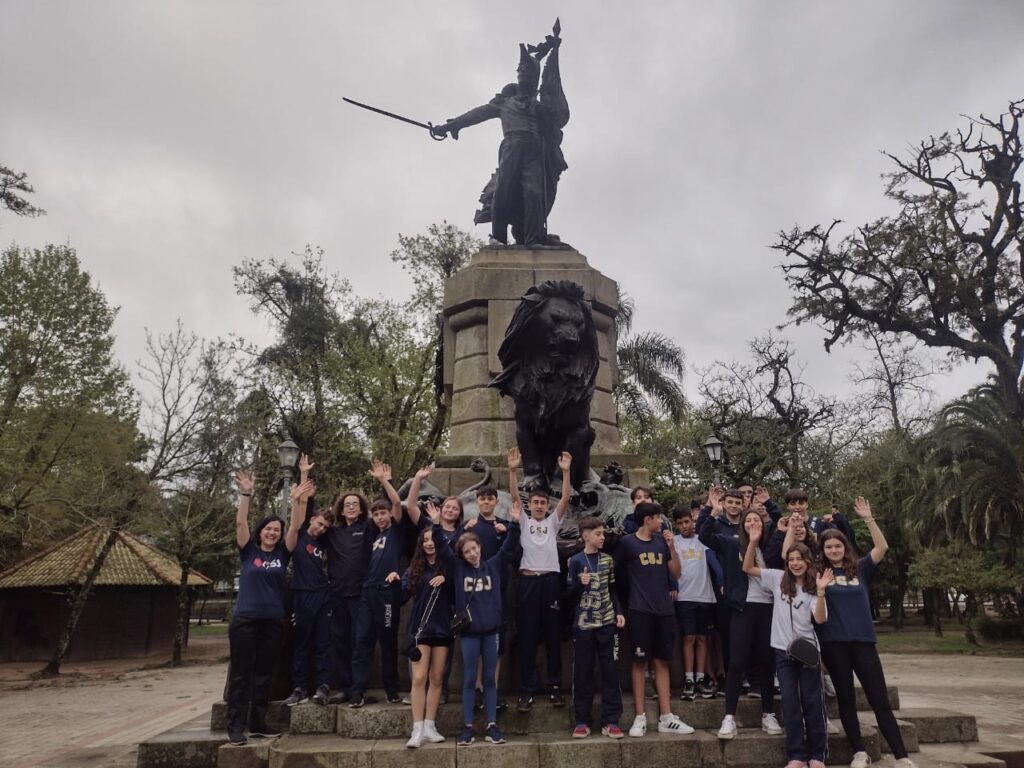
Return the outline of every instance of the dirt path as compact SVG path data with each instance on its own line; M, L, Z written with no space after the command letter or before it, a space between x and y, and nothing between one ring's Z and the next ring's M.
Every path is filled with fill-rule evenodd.
M0 744L0 766L19 768L42 766L133 768L137 743L194 717L209 713L211 704L220 698L226 671L226 638L203 638L194 644L189 665L181 668L140 669L139 661L96 662L69 666L67 676L56 682L31 681L29 675L41 665L0 665L0 722L4 723ZM1024 659L902 654L882 657L889 683L899 686L902 706L947 708L976 715L983 742L1007 748L1024 749L1024 688L1018 682L1024 678Z
M188 665L177 668L139 669L146 662L138 660L117 660L70 665L58 681L34 681L30 677L42 664L0 664L0 722L4 723L0 744L0 765L21 768L33 766L119 766L134 766L136 744L178 724L210 711L211 704L221 697L227 666L221 659L227 652L226 638L204 638L193 642Z
M972 714L977 718L980 741L988 745L1024 751L1024 688L1020 681L1024 680L1024 658L949 655L889 654L882 657L888 684L899 686L901 706L941 708Z

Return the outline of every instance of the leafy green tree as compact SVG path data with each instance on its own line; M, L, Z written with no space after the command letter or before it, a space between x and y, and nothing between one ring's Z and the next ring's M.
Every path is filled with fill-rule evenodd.
M413 278L415 286L412 307L428 321L441 310L443 302L444 281L468 264L472 255L484 246L483 241L445 221L440 224L429 224L426 234L411 236L398 234L399 247L391 253L391 260L398 264Z
M975 549L967 549L960 544L922 551L909 567L911 582L918 587L929 590L934 594L953 592L955 604L962 597L966 597L965 624L965 636L971 644L978 645L973 623L985 598L996 593L1014 586L1015 579L1011 572L988 555ZM937 635L942 636L941 618L936 610L935 629Z
M73 248L49 245L42 249L21 249L13 245L0 255L0 563L7 563L37 545L70 532L77 523L66 514L65 502L79 495L84 487L138 456L140 446L135 427L137 405L126 372L114 359L112 327L116 312L80 264Z
M893 334L973 360L986 360L994 367L995 385L1007 414L1024 425L1024 396L1020 384L1024 361L1024 277L1019 262L1024 243L1024 220L1019 179L1022 164L1021 125L1024 101L1014 101L996 120L982 116L969 120L966 128L924 140L905 159L888 154L896 169L887 176L886 197L899 207L896 213L862 225L840 237L839 222L781 232L773 247L783 254L782 270L794 296L789 313L796 321L822 323L827 331L826 348L870 332Z

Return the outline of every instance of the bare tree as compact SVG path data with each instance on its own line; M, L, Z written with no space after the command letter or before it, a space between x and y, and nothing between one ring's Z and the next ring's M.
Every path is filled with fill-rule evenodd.
M899 205L898 213L863 225L840 239L836 234L840 222L780 233L773 247L784 255L782 270L795 295L789 314L799 322L822 322L827 330L826 348L872 331L912 338L929 347L948 350L965 358L990 361L1008 414L1024 423L1024 396L1020 385L1024 359L1024 223L1019 176L1022 163L1021 128L1024 100L1011 102L1006 113L993 120L982 115L968 121L968 127L922 141L905 159L887 154L897 170L889 174L885 195Z
M949 363L925 356L921 351L919 343L869 329L865 332L866 340L865 347L875 355L871 365L855 364L850 379L854 384L869 388L860 398L861 406L873 415L884 415L892 430L902 439L908 438L929 421L933 414L933 391L931 383L935 375L949 370Z

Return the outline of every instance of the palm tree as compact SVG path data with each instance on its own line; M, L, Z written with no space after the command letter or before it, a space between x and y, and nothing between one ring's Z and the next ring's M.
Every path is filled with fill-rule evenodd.
M620 412L646 429L658 415L665 415L678 425L686 411L687 403L681 384L685 369L685 355L681 347L664 334L653 332L630 335L629 331L634 313L634 302L626 295L620 293L617 323L620 335L617 348L618 381L612 389Z
M989 383L973 389L966 396L942 408L937 426L925 439L924 460L920 468L921 484L912 502L924 506L932 518L943 521L950 539L967 538L972 544L1005 545L1007 565L1016 562L1016 550L1024 528L1024 434L1019 421L1007 413L1001 391L996 385Z

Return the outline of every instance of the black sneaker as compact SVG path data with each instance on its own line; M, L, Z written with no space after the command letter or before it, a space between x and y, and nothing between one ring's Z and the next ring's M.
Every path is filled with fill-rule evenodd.
M716 694L724 695L726 688L726 674L720 674L717 679L716 684Z
M248 741L244 733L233 733L229 735L229 743L233 746L239 746L246 745Z
M295 688L288 697L282 703L287 707L292 707L305 702L309 700L305 692L301 689Z
M312 703L323 706L328 703L329 695L329 687L326 685L320 685L312 698Z
M390 704L404 704L403 699L397 694L386 694L386 702Z
M517 704L517 709L519 712L526 713L531 711L534 700L532 696L523 695L519 697Z
M751 686L748 680L744 678L741 683L741 695L749 695L751 690Z
M693 701L696 697L696 687L693 679L689 678L685 679L683 689L679 699L685 701Z
M344 691L339 691L328 698L328 703L334 705L343 704L350 701L350 697L348 693Z
M281 736L281 732L265 725L261 727L254 727L250 728L249 735L254 738L276 738Z
M501 712L499 711L504 711L508 709L508 702L503 698L498 698L496 704L496 711Z
M353 696L351 700L348 703L348 707L354 709L362 708L368 703L365 696Z
M495 744L502 744L506 743L506 739L495 723L490 723L487 727L485 741Z
M457 738L457 746L466 746L474 744L474 737L472 725L464 725Z
M483 711L485 704L484 697L484 693L482 689L477 688L475 691L475 700L474 709L477 711Z
M716 686L713 678L705 677L697 685L697 691L701 698L713 698L716 693Z
M563 706L566 704L566 700L559 686L553 686L550 691L549 695L550 701L554 706Z

